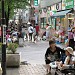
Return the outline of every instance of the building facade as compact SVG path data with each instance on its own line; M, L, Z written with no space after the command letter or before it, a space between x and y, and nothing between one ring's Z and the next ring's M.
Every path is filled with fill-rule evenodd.
M41 4L40 7L40 12L39 10L40 16L39 14L40 18L39 21L40 19L40 24L41 28L45 28L47 22L48 23L51 25L52 25L53 28L57 30L61 29L60 28L60 27L64 27L66 31L67 28L68 30L69 25L74 25L75 24L74 21L75 20L74 17L75 4L75 0L60 0L50 1L52 0L48 1L44 1L42 0L40 4Z

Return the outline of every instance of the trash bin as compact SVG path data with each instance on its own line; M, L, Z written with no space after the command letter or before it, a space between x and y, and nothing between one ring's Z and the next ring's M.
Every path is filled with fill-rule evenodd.
M19 46L22 47L24 46L24 43L23 38L19 38Z

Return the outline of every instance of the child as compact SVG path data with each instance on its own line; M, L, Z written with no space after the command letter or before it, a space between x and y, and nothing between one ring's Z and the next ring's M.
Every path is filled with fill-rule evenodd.
M69 66L73 64L72 61L73 49L71 47L67 47L65 50L66 57L63 65L62 62L58 63L58 69L62 69L62 70L66 68L67 68L71 67Z

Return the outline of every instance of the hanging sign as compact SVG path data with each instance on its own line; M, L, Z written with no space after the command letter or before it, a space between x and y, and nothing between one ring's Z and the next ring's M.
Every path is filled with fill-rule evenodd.
M38 6L38 0L34 0L34 6Z

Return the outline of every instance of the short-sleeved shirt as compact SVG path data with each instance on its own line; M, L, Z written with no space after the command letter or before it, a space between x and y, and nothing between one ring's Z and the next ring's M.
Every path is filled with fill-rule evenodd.
M33 27L31 25L28 29L28 31L29 33L33 33Z

